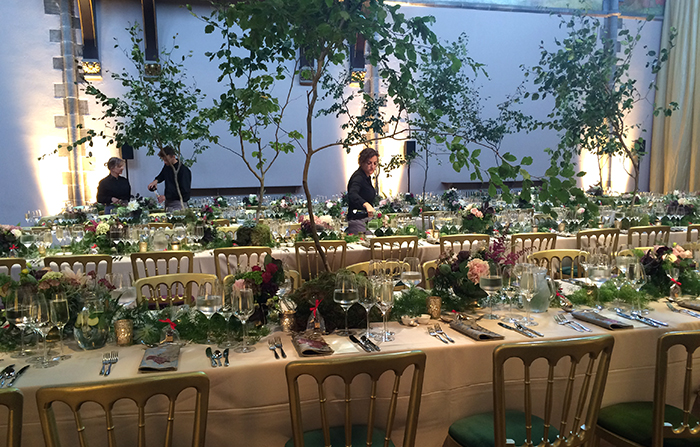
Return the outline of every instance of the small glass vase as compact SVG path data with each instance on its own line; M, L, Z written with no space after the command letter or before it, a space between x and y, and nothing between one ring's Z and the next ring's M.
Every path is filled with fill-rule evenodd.
M82 309L77 316L74 329L74 336L79 346L83 349L87 350L100 349L105 345L109 337L110 328L105 316L105 304L104 300L99 299L92 295L85 298L85 303Z

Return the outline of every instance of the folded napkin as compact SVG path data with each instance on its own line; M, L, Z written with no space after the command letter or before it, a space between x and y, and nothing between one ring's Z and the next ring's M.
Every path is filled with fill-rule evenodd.
M330 355L335 351L327 344L320 333L311 331L307 331L293 335L292 340L294 346L300 356L305 357L313 356Z
M482 327L475 323L471 324L466 324L463 322L458 320L454 320L449 323L451 328L476 340L499 340L504 339L503 335L491 331Z
M178 369L178 363L180 350L180 346L176 344L165 344L155 347L146 349L141 363L139 367L139 371L174 371Z
M676 303L681 307L697 311L700 311L700 300L696 300L685 299L681 300L676 300Z
M576 319L584 321L610 330L619 329L629 329L633 328L633 325L617 320L605 317L597 313L592 312L575 311L571 313L574 317Z

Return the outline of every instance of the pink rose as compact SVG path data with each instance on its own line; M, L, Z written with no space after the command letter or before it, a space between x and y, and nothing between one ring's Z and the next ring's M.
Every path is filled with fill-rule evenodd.
M683 247L679 245L677 245L673 247L673 255L674 255L679 258L684 259L691 259L693 256L691 251L683 249Z
M475 217L479 218L483 218L483 213L476 208L471 208L470 211Z
M489 263L481 259L476 258L469 261L467 265L468 271L467 276L474 284L478 284L481 277L489 274Z
M245 288L246 288L246 284L245 279L239 279L234 282L233 287L237 290L241 290Z

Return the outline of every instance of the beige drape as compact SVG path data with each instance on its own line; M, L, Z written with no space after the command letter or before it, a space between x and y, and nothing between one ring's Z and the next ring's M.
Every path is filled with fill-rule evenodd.
M666 48L670 28L675 27L679 32L668 62L657 75L658 87L655 101L658 106L673 102L678 102L679 108L668 119L661 116L654 117L650 157L650 191L664 193L675 190L688 191L700 191L700 4L700 0L666 0L662 36L662 48Z

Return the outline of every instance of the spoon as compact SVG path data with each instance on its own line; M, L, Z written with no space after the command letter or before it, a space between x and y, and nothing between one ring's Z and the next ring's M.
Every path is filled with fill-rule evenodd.
M206 356L210 359L212 367L216 367L217 365L215 358L215 357L212 356L212 351L211 347L208 347L205 351Z
M223 352L224 360L224 366L227 367L229 366L229 348L225 348Z
M217 350L214 352L214 356L211 358L215 358L217 361L218 362L218 366L222 367L222 363L221 358L222 358L222 354L220 350Z

